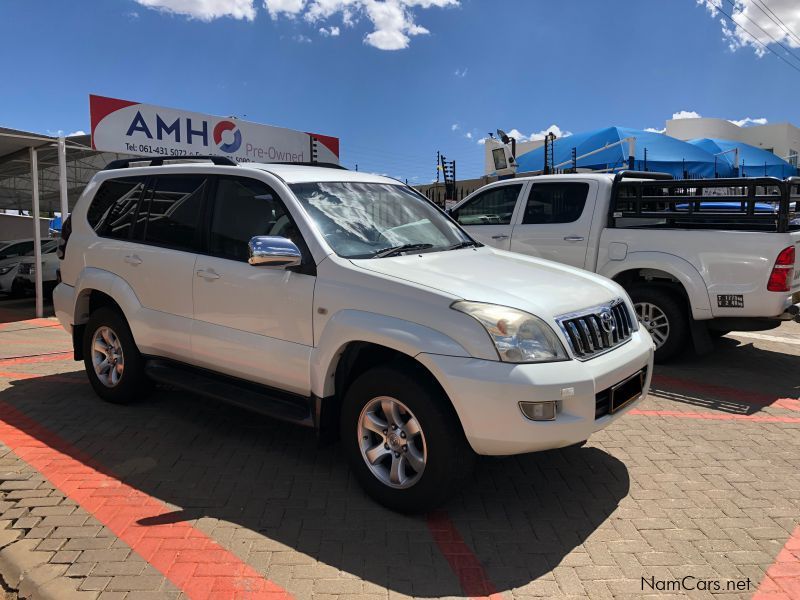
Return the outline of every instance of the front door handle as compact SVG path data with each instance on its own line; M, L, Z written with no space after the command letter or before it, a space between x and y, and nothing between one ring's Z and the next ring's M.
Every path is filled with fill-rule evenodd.
M574 242L579 242L584 241L585 238L582 236L567 236L563 238L565 241Z
M128 255L124 257L124 261L129 264L136 266L141 264L143 262L141 258L134 254L132 255Z
M205 270L201 269L196 271L197 276L207 280L215 280L221 277L219 274L212 270Z
M502 235L496 235L492 236L492 239L495 240L504 240L509 238L509 236L504 234L500 234Z

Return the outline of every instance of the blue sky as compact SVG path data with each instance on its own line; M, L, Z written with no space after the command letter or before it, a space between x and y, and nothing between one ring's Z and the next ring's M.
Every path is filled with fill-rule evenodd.
M0 36L9 55L0 106L0 126L43 132L89 130L88 95L93 93L340 136L343 164L425 183L435 176L436 150L457 160L460 177L481 175L484 151L478 140L498 127L528 136L554 125L572 133L610 125L659 128L677 111L738 120L799 121L800 73L733 27L725 32L715 5L731 13L800 70L800 41L765 17L755 0L738 1L736 10L725 0L548 0L70 0L3 0L0 4ZM800 33L800 11L795 0L763 0L792 32ZM797 56L793 56L753 26L754 21Z

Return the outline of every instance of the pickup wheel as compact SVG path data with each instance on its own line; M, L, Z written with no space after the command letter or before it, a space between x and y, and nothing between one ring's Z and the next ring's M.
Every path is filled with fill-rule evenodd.
M689 338L689 316L679 296L666 286L633 286L628 290L634 305L639 322L650 334L656 346L655 361L661 363L668 361L684 350Z
M144 372L144 363L125 319L118 311L108 307L102 307L92 313L84 329L83 350L85 368L90 382L94 390L102 399L115 404L128 404L138 399L148 391L149 383Z
M427 511L440 505L456 490L463 479L471 472L475 456L467 442L447 399L439 389L401 367L376 367L362 374L350 387L344 397L341 418L341 438L344 451L357 479L368 495L391 510L407 513Z

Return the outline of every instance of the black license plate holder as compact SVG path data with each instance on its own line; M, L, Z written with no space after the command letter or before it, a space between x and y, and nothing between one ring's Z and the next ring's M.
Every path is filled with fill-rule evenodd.
M610 391L610 400L609 413L612 414L620 410L632 402L639 398L642 394L645 376L645 371L641 370L619 383L613 386Z

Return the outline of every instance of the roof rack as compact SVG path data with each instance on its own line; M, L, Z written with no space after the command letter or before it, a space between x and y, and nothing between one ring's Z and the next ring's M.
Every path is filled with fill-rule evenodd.
M114 160L107 164L103 170L112 170L116 169L129 168L132 163L149 162L149 166L163 166L165 161L176 162L211 161L214 165L223 166L238 166L238 163L230 158L222 156L204 155L187 155L185 156L153 157L138 157Z
M285 162L277 162L263 163L269 165L288 165L301 166L314 167L329 168L343 170L350 170L345 167L337 163L323 162L292 162L289 161Z

